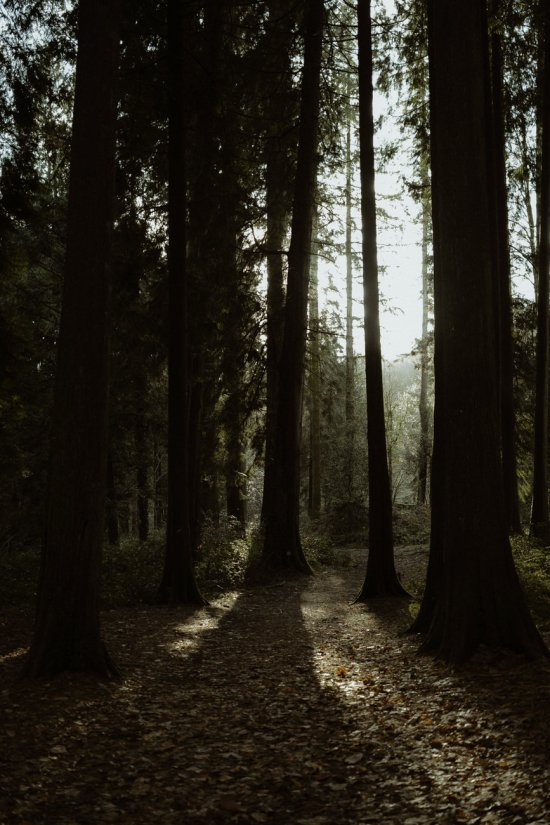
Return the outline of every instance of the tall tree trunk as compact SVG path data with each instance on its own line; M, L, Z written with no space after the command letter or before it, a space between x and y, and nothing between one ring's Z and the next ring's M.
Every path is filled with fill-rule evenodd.
M496 280L500 350L501 441L504 487L509 530L513 533L521 533L515 440L514 371L513 361L511 283L507 203L508 197L506 174L504 106L503 95L503 66L502 43L498 25L493 25L491 34L492 138L496 230L495 239L497 276ZM500 11L501 0L490 0L489 9L497 22Z
M114 172L118 46L117 3L104 0L81 0L78 11L78 44L68 206L67 243L52 429L51 454L46 507L46 520L34 634L25 670L29 676L48 675L65 670L91 670L107 678L117 673L101 639L99 608L100 561L103 540L105 491L107 474L110 313L110 279L109 264L114 206Z
M547 651L531 620L512 559L505 515L499 440L500 407L497 380L498 349L493 264L494 211L490 189L489 149L490 95L486 6L478 0L430 0L428 7L429 36L434 252L435 322L435 433L432 484L432 533L427 585L419 616L413 628L427 631L422 649L454 664L468 658L481 642L493 647L507 647L539 657Z
M544 58L542 72L542 97L541 116L542 136L540 184L540 231L538 265L537 317L535 400L533 496L531 518L531 530L534 535L546 541L550 540L550 525L548 499L548 429L549 344L548 337L549 318L548 314L550 247L550 13L546 4L542 4L544 27Z
M195 434L192 422L192 388L190 384L190 360L188 326L188 279L186 253L186 235L187 205L185 151L186 126L185 122L184 25L184 14L181 0L168 0L168 82L169 86L168 159L168 259L169 281L168 423L168 510L164 568L158 598L164 602L204 603L194 576L192 522L194 515L193 502L198 493L191 488L195 480L191 478L192 452L195 446Z
M362 243L365 322L365 356L367 403L368 478L369 484L369 553L365 579L357 601L363 601L372 596L387 595L407 595L400 583L395 571L392 523L392 501L386 442L380 334L376 214L372 66L372 41L370 0L358 0L359 94L359 140L361 183Z
M354 397L354 381L355 377L353 341L353 264L352 241L352 167L351 144L351 98L348 102L349 111L346 138L346 231L345 244L346 266L346 344L345 405L346 448L345 471L345 488L348 499L353 498L355 412Z
M320 362L319 314L318 297L318 262L317 221L314 216L314 226L310 275L309 304L309 338L310 360L309 402L310 442L309 457L308 514L311 520L319 520L321 508L321 385Z
M428 398L429 368L428 335L429 307L429 246L430 234L429 195L429 182L427 162L423 162L422 177L422 321L420 367L420 387L419 402L420 436L418 459L418 478L417 503L422 505L426 504L430 445L429 433L430 427L430 420Z
M269 0L269 23L270 39L275 57L269 68L272 77L273 92L269 95L268 108L268 120L271 125L266 136L265 155L266 177L266 256L267 270L266 399L265 450L261 524L265 526L269 504L276 497L277 473L275 458L277 403L277 392L279 373L279 362L283 337L285 292L284 279L284 242L290 210L288 191L288 157L290 149L281 135L280 120L281 114L288 106L289 81L291 76L290 55L293 16L289 14L288 0Z
M325 10L323 0L310 0L306 5L303 78L302 82L299 137L292 217L291 237L288 258L288 277L283 340L279 365L277 424L274 464L278 479L268 506L264 506L265 526L263 561L266 567L275 566L290 567L306 573L312 572L303 552L299 531L301 421L306 338L309 268L316 175L322 39Z

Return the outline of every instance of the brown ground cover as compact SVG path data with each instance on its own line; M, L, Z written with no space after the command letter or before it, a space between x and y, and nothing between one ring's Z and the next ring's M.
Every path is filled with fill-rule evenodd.
M29 616L15 610L2 617L0 631L0 823L48 825L243 823L326 825L333 823L427 823L550 823L550 665L483 650L459 672L417 654L418 639L404 633L410 619L407 605L380 600L368 606L351 604L364 576L364 553L356 551L355 564L346 570L332 569L311 579L227 594L200 611L149 607L106 611L104 618L105 637L126 678L117 685L75 675L36 683L14 682L30 633ZM426 551L403 547L398 553L398 567L405 582L421 578Z

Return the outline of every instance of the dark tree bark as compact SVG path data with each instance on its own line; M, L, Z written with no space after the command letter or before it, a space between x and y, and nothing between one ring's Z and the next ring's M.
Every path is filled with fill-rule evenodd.
M318 246L316 238L316 219L313 235L312 256L310 271L309 306L309 338L310 360L309 395L309 420L310 428L309 459L308 511L309 518L313 520L319 519L321 511L321 385L318 290Z
M45 529L35 628L25 672L29 676L50 675L66 670L93 671L106 678L118 675L100 636L99 584L107 468L110 308L110 284L109 259L114 208L114 169L118 43L117 3L104 0L81 0L78 13L78 46L68 202L67 242L52 429L50 466L47 493Z
M514 369L513 362L511 283L507 203L508 197L506 175L504 105L503 96L503 61L501 37L498 25L493 25L491 37L492 141L496 230L494 234L496 247L495 256L497 297L500 356L501 444L505 500L510 533L521 533L515 439ZM497 23L502 0L490 0L489 8Z
M507 647L536 657L548 653L529 614L513 562L506 521L499 438L500 410L497 375L498 353L492 235L494 225L489 147L490 91L486 6L484 0L429 0L429 36L435 304L435 388L436 398L432 493L432 531L427 586L415 628L427 632L421 649L454 664L466 660L481 643L496 647Z
M541 128L542 132L540 178L540 232L538 256L537 325L536 352L535 405L534 440L533 495L531 518L531 530L534 535L546 541L550 540L550 521L548 501L548 399L549 373L549 345L548 336L549 318L548 313L550 249L550 13L547 3L541 3L541 9L543 17L544 45L544 54L542 74Z
M365 356L367 404L368 479L369 483L369 551L366 576L357 601L363 601L372 596L391 595L407 595L400 583L395 570L392 524L392 501L386 442L379 315L374 142L372 66L372 42L370 0L358 0L359 94L359 140L361 184L362 244L365 322Z
M269 0L270 53L274 54L268 67L272 81L272 88L269 95L267 117L270 126L266 134L265 155L266 177L266 238L267 288L266 373L266 407L264 481L262 503L261 524L265 526L266 510L276 494L275 490L278 483L275 462L277 403L277 393L279 374L279 363L283 336L285 292L284 277L284 246L291 205L287 180L289 176L289 153L288 138L281 134L281 112L287 111L292 98L289 86L291 80L290 51L291 47L293 15L289 13L289 0ZM288 128L283 134L291 132Z
M317 160L319 96L323 28L325 11L323 0L309 0L305 12L304 60L301 97L299 140L292 215L291 237L288 258L288 276L283 339L279 364L277 423L274 463L277 481L273 486L272 497L264 503L264 542L262 558L266 567L289 567L305 573L312 572L302 550L299 529L301 421L306 339L309 267Z
M159 601L204 604L194 573L192 520L195 515L195 500L198 496L198 479L192 478L193 454L196 439L192 399L193 389L190 385L190 358L188 328L188 279L186 253L187 196L185 154L186 126L185 122L184 37L184 14L182 0L168 0L169 143L168 150L168 259L169 283L168 434L168 500L167 529L164 568L159 591Z

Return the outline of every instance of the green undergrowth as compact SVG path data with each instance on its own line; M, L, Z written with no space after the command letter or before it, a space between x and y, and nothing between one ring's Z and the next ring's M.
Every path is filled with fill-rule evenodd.
M544 631L550 631L550 547L542 546L525 536L517 536L512 539L512 546L516 565L532 611L540 629Z
M119 545L106 545L103 552L102 567L102 582L101 593L102 603L108 606L128 606L141 603L153 603L156 599L162 568L164 552L164 535L159 532L146 541L141 542L134 538L122 539Z
M107 606L127 606L155 601L163 565L164 549L164 533L158 532L147 542L125 539L117 546L105 546L102 565L102 603ZM243 536L238 525L230 521L223 521L218 524L207 522L204 528L196 566L196 574L200 586L207 597L212 598L223 592L245 586L247 570L260 557L261 535L257 529L251 529ZM541 546L524 535L512 539L514 558L532 611L541 630L550 632L550 548ZM32 604L35 597L39 568L39 550L35 548L11 548L0 549L0 605L4 607L18 607ZM304 553L315 572L325 567L346 568L352 563L349 551L335 545L330 536L317 526L308 525L303 536ZM413 528L407 533L403 532L400 543L413 544L425 536L426 518L408 509L402 517L401 524ZM411 612L418 610L423 582L406 582L412 595Z

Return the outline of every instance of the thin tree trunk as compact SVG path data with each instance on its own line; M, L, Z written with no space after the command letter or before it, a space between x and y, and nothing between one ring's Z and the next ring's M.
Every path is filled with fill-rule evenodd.
M347 127L346 140L346 232L345 244L346 264L346 366L345 389L345 421L346 433L345 488L348 499L353 497L355 422L354 385L355 374L354 365L353 334L353 265L352 242L352 168L351 145L351 100L347 100L350 111Z
M429 304L429 248L430 226L429 203L429 180L425 163L423 163L422 186L422 321L420 367L420 386L419 403L420 435L418 467L418 480L417 503L422 505L426 504L430 443L429 435L430 425L428 398L429 367L428 336Z
M227 389L229 393L224 412L226 441L226 455L225 470L227 515L238 522L243 535L246 531L247 512L246 507L246 477L244 455L242 415L242 399L244 391L240 379L240 374L234 372L226 377L226 382L229 378Z
M297 166L295 179L290 248L288 255L288 277L284 331L279 367L277 425L274 466L278 477L275 493L266 510L263 560L265 567L278 566L289 567L307 573L312 572L302 550L299 529L301 424L306 338L309 267L316 174L322 38L325 11L323 0L309 0L306 7L304 53Z
M544 58L542 72L542 95L541 116L542 138L540 184L540 232L538 264L537 321L535 395L534 449L533 496L531 519L531 530L534 535L546 541L550 539L550 526L548 500L548 425L549 347L548 334L549 318L548 313L550 250L550 13L547 9L547 4L542 4L544 31Z
M99 607L100 560L104 535L105 486L107 477L110 326L110 282L109 261L114 210L114 172L118 46L117 3L100 0L81 0L78 9L78 44L68 206L67 244L52 429L51 452L46 508L46 520L34 634L25 672L29 676L51 675L64 670L91 670L107 678L118 675L101 639Z
M314 226L312 250L313 251L310 270L309 309L309 326L310 334L309 339L310 359L309 402L309 411L310 433L308 514L311 520L319 520L321 508L321 385L320 362L319 314L318 299L318 262L317 221L314 217Z
M136 470L137 502L137 516L138 538L143 542L149 539L149 456L147 432L147 427L145 417L145 396L146 392L145 377L140 369L137 381L139 387L135 423Z
M365 315L365 366L366 370L369 501L369 553L365 580L357 600L363 601L372 596L385 595L407 595L400 583L395 570L392 524L392 501L386 442L379 315L379 303L376 218L372 62L372 44L370 0L358 0L359 95L359 138L361 181L362 242Z
M154 526L155 530L160 530L165 526L166 514L166 499L164 487L164 477L165 473L164 460L164 452L155 435L154 447L153 451L154 457L154 470L153 474L154 480Z
M116 489L113 456L109 450L107 464L107 489L106 508L107 530L108 541L111 546L118 546L120 542L120 536Z

